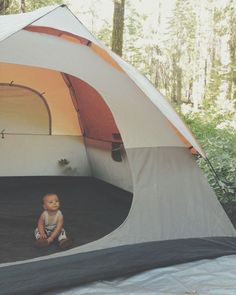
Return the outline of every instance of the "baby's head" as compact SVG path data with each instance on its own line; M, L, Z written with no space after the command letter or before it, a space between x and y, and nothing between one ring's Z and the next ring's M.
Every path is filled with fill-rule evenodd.
M45 210L52 211L56 211L58 210L60 206L60 202L58 197L57 195L53 193L49 193L44 196L42 202L43 200L43 207Z

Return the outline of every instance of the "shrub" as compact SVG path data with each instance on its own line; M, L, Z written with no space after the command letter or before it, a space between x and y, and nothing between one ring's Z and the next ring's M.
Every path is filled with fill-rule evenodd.
M198 164L203 170L207 177L209 182L215 191L217 196L222 203L232 202L236 202L236 131L235 123L236 119L236 113L233 101L224 100L223 104L219 102L205 104L199 112L192 112L188 106L187 112L181 114L184 120L191 129L200 143L207 155L207 157L214 168L217 176L215 176L207 162L202 158L198 158Z

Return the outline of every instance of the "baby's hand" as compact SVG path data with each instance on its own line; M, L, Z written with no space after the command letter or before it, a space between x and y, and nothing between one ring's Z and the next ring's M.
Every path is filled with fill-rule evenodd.
M54 241L53 238L49 237L48 236L47 240L49 244L53 242Z
M43 233L40 233L40 238L43 239L47 239L47 236L45 232L41 232Z

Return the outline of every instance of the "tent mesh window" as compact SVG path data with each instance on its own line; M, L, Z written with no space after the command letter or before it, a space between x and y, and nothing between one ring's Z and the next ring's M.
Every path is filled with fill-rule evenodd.
M11 134L43 134L47 135L51 134L51 118L49 110L45 100L42 95L35 91L29 88L23 86L7 84L0 84L0 128L2 133Z

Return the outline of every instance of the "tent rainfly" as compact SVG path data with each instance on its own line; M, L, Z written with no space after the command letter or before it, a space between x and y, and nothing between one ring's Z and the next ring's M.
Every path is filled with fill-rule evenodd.
M96 280L113 278L152 268L205 258L211 258L236 252L235 230L195 161L189 149L193 148L204 157L204 153L192 134L163 96L152 86L150 82L124 61L102 45L82 24L65 5L47 7L26 14L0 16L0 158L0 179L7 179L43 176L51 177L62 175L57 163L59 159L68 160L72 166L71 170L79 177L93 177L133 194L132 202L128 215L119 226L102 237L68 250L18 261L10 261L0 264L0 278L1 294L35 294L90 282ZM5 195L1 191L0 200Z

